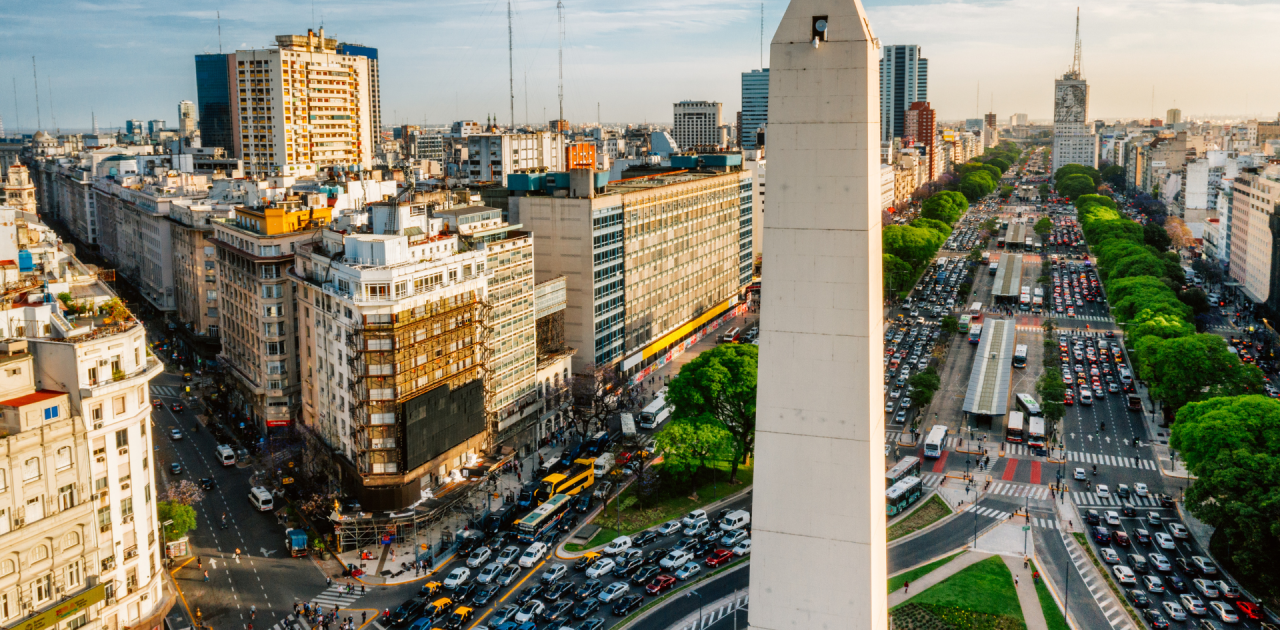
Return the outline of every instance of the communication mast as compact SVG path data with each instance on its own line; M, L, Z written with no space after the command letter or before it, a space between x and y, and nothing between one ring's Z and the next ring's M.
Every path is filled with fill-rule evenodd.
M514 117L514 74L513 51L513 30L512 23L513 21L511 0L507 1L509 47L509 93L510 101L511 129L515 130Z
M1078 79L1082 77L1082 64L1081 60L1082 52L1082 47L1080 35L1080 24L1079 7L1077 7L1077 13L1075 37L1074 56L1071 71L1072 76Z
M559 120L564 122L563 101L563 45L565 37L564 14L564 6L562 0L557 0L557 9L559 32L559 113ZM564 124L562 122L557 124Z

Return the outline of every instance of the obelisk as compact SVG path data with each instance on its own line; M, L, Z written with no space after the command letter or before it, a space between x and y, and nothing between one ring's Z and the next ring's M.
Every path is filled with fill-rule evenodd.
M882 338L882 266L879 175L879 47L859 0L791 0L771 45L768 125L769 201L764 217L763 272L767 279L762 299L749 625L756 630L886 629L887 621Z

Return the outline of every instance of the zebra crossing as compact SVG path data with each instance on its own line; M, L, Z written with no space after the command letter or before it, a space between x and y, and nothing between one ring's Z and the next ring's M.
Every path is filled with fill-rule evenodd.
M333 584L324 591L310 600L312 604L324 606L326 611L331 610L335 607L344 609L349 608L351 604L360 599L362 596L360 587L350 587L345 584Z
M1115 496L1099 497L1096 492L1081 492L1071 491L1071 497L1073 502L1080 506L1119 507L1126 503L1130 503L1137 508L1161 508L1159 501L1151 497L1140 497L1132 494L1129 499L1123 500Z
M271 626L269 630L313 630L320 626L312 626L303 616L299 615L289 614L281 621ZM370 630L386 630L376 619L369 622Z
M896 443L902 440L911 438L911 434L908 430L903 432L886 432L886 442L891 443ZM951 437L946 437L943 448L953 450L959 446L960 442L963 438ZM979 441L978 444L985 444ZM986 448L990 448L989 444Z
M994 494L1011 497L1039 499L1048 499L1050 496L1050 489L1048 486L1002 482L994 482L986 494Z
M1047 529L1056 530L1060 529L1056 520L1054 519L1035 517L1031 517L1031 525L1040 529Z
M1012 516L1011 513L983 506L979 504L970 503L960 510L962 512L972 512L982 516L993 518L997 520L1005 520Z
M154 397L160 396L169 397L178 397L181 393L181 387L160 386L154 385L150 387L151 396Z
M1155 471L1159 470L1157 463L1152 460L1131 458L1127 457L1068 451L1067 458L1070 462L1143 469Z

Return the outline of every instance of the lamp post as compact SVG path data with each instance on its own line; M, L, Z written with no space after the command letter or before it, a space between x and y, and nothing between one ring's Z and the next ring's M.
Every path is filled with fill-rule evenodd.
M703 618L703 609L704 599L702 595L696 590L691 590L687 597L691 595L699 597L699 618L696 627L700 628L702 624Z
M171 518L161 523L162 538L165 548L165 554L166 562L169 558L169 551L167 547L167 532L165 528L169 525L173 524L174 522Z

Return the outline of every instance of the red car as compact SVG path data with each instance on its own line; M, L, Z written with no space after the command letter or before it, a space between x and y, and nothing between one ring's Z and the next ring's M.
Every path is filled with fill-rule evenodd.
M666 574L660 574L653 579L645 588L646 592L650 595L657 595L671 588L677 581L673 576Z
M1261 607L1257 604L1249 601L1242 600L1235 603L1235 607L1238 609L1242 616L1252 620L1258 620L1263 619L1263 612Z
M733 559L733 555L730 550L722 549L718 549L706 558L705 562L708 567L716 567L726 563Z

